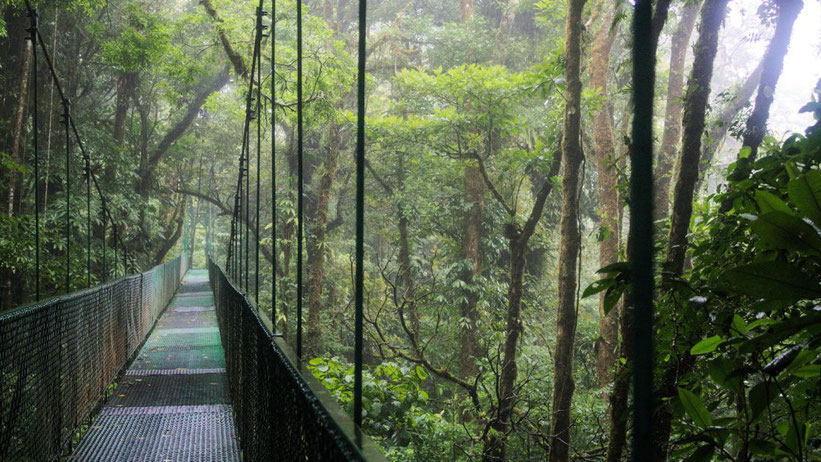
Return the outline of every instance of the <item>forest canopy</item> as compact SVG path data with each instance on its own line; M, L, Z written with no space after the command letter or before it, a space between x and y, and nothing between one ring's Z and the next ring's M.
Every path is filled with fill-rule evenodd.
M648 29L640 37L632 27L639 0L370 0L368 6L366 55L363 428L391 460L550 460L621 461L631 457L633 399L630 378L640 350L632 343L639 276L628 262L643 245L652 252L653 362L652 436L645 442L656 460L821 460L821 32L821 0L654 0ZM297 0L279 0L267 16L260 46L260 125L243 134L254 71L256 0L45 0L32 2L60 89L46 64L35 68L24 1L4 0L0 31L0 311L149 269L180 254L192 242L194 266L226 263L233 231L238 159L245 148L262 154L247 167L259 205L242 224L260 237L249 246L262 257L243 286L289 344L296 345L298 280L303 280L304 365L347 411L353 408L355 179L358 1L308 0L302 2L302 145L297 130ZM652 196L631 198L632 158L641 147L632 131L638 104L652 113ZM644 104L634 81L636 39L650 52L653 99ZM640 242L630 220L640 200L652 205L653 242ZM86 196L84 155L104 194ZM62 114L69 110L84 146L67 139ZM297 216L300 167L304 186L303 216ZM39 172L35 178L33 136L39 141ZM303 255L297 241L299 223L304 225Z

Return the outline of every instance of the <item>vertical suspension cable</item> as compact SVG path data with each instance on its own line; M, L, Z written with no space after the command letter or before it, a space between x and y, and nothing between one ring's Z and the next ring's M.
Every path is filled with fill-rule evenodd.
M248 133L246 152L245 198L244 209L245 214L244 218L245 232L245 250L244 254L245 260L245 273L244 282L246 295L250 289L249 281L250 269L250 210L251 206L250 199L250 166L251 162L250 147L250 122L253 115L249 114L246 129ZM253 85L254 75L254 69L252 68L250 79ZM251 96L254 92L251 90Z
M272 46L271 69L271 122L272 126L271 137L271 175L272 237L272 321L274 334L277 330L277 279L276 266L278 259L277 240L278 236L277 231L277 199L276 190L277 186L276 175L276 82L276 23L277 19L276 12L276 0L272 0L271 27L271 42Z
M33 131L34 171L35 209L35 300L40 301L40 217L39 150L38 138L39 132L38 105L38 80L37 51L37 38L38 18L36 10L29 11L30 23L30 27L28 31L31 35L27 38L31 42L32 50L33 82Z
M297 165L298 174L297 219L297 314L297 336L296 345L298 362L302 360L302 326L303 266L303 100L303 87L302 76L303 72L302 25L302 0L297 0Z
M68 101L64 99L63 104L64 111L65 139L65 176L66 198L66 202L65 241L66 257L65 266L65 290L66 294L70 293L71 256L70 239L70 191L71 187L70 166L70 153L71 149L70 140L70 109Z
M113 240L114 262L114 268L113 275L115 279L118 277L118 235L116 226L114 226L112 231L113 235Z
M356 264L355 277L355 331L354 360L355 364L354 379L354 424L360 428L362 424L362 385L363 351L363 325L364 253L364 186L365 142L365 77L366 55L366 22L367 0L359 0L359 29L358 52L357 101L357 134L356 157L356 234L355 257Z
M630 240L631 254L629 258L633 278L633 292L631 296L633 303L633 397L634 409L633 414L632 461L644 461L653 459L652 445L648 444L653 438L652 420L654 408L653 387L653 300L654 296L653 253L653 177L652 171L653 141L652 125L653 114L655 50L650 39L652 11L651 0L637 0L633 16L633 77L634 115L632 133L630 192Z
M91 247L92 241L91 218L91 171L89 159L85 158L85 175L87 187L87 221L86 225L87 237L87 247L86 251L87 255L87 288L91 288Z
M257 152L256 193L255 228L255 301L257 310L259 310L259 275L260 253L259 239L260 219L260 202L261 146L262 141L261 130L262 119L261 102L262 97L261 88L262 82L261 75L262 62L261 42L264 27L262 21L262 19L265 14L263 10L263 0L259 0L257 19L257 32L260 42L258 57L257 76L257 90L256 113L257 137Z
M102 278L101 282L106 282L108 278L107 257L107 218L104 212L103 214L102 221L103 228L102 237ZM105 208L105 202L103 202L103 208Z

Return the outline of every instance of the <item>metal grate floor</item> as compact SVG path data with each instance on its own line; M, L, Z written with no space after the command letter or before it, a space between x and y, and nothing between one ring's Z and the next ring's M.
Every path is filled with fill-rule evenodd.
M231 462L240 460L225 370L225 360L213 307L213 299L205 270L189 270L178 293L158 322L139 354L69 459L82 461Z

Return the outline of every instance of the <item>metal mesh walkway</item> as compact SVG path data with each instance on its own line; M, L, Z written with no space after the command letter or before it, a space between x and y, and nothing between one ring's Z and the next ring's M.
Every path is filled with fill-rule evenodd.
M240 461L225 369L225 359L214 309L214 302L206 270L189 270L179 290L111 397L91 425L71 459L87 461L155 461L161 462L208 461Z

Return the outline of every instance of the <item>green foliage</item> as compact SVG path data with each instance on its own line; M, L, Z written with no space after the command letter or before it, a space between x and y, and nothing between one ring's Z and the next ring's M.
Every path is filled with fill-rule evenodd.
M441 438L446 437L451 441L459 430L443 418L444 411L435 413L426 410L429 398L424 388L429 375L423 367L404 365L392 362L384 362L363 372L363 413L366 433L374 437L389 449L389 456L404 460L427 460L441 453L444 447ZM327 358L315 358L309 361L308 368L314 375L348 412L352 412L353 400L353 365L337 357Z
M730 181L727 189L713 198L716 203L733 203L727 215L718 215L708 207L701 218L704 225L694 245L692 276L687 286L679 286L673 291L674 297L701 296L707 301L696 306L700 313L683 308L701 320L706 315L714 321L699 330L702 336L690 347L689 354L698 355L696 370L679 390L680 405L696 427L676 423L676 429L684 438L699 439L726 457L743 458L809 460L820 439L815 429L819 422L821 395L818 386L821 369L821 317L816 305L821 295L820 264L821 238L818 199L821 157L821 127L821 122L808 129L805 136L796 135L755 162L750 180ZM675 451L675 457L698 458L703 446L682 445ZM686 324L678 327L693 329Z

